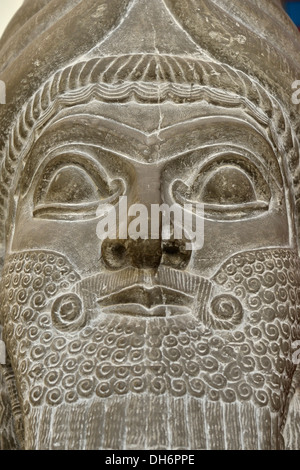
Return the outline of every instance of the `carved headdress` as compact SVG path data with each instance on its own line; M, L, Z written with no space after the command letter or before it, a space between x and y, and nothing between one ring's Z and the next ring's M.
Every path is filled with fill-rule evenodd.
M34 132L45 123L58 107L80 102L95 96L105 100L124 101L134 95L137 100L157 102L171 98L178 102L203 99L222 102L226 105L245 107L270 130L277 149L286 156L293 176L297 203L299 196L299 155L297 135L300 123L297 106L291 106L292 84L300 75L300 37L282 9L280 1L272 0L154 0L84 0L26 0L6 30L0 43L0 78L7 86L7 105L0 107L1 130L0 141L1 158L0 187L0 240L4 241L9 205L9 193L14 193L17 182L15 176L19 163L30 147ZM288 103L289 111L284 107Z

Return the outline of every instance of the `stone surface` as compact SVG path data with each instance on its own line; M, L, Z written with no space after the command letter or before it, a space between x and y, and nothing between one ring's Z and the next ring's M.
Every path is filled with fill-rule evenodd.
M6 361L6 350L5 343L2 341L0 341L0 364L1 364L5 365Z
M102 0L26 0L0 41L0 78L6 85L7 105L1 105L0 233L3 269L1 275L1 337L7 348L7 359L0 369L0 449L298 449L300 413L297 345L300 338L300 262L298 252L299 164L299 106L292 104L292 83L300 77L300 38L277 0L252 0ZM160 226L156 239L134 239L120 226L116 239L101 241L98 235L99 212L109 203L118 209L123 220L127 214L118 198L127 196L127 202L150 210L153 204L182 207L186 204L204 203L204 243L201 249L187 249L188 234L177 240L174 220L169 240Z

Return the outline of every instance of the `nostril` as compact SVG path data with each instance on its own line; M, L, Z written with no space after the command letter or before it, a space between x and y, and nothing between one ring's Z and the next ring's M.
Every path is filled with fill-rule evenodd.
M124 245L120 243L116 243L118 244L113 245L111 249L111 251L112 255L119 258L119 259L123 259L125 257L126 253L126 249Z
M176 255L180 254L180 247L175 245L165 245L163 248L163 252L167 254L168 255Z
M181 240L168 240L163 242L162 253L163 253L162 260L162 264L169 266L175 269L185 269L190 261L191 255L191 251L186 250L185 243Z
M119 241L111 240L107 240L109 239L103 241L101 248L102 259L106 266L110 269L119 269L123 267L127 264L127 250L125 245Z

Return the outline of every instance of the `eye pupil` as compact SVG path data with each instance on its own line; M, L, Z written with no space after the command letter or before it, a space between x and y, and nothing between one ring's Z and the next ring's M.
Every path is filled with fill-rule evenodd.
M213 204L240 204L252 202L257 200L254 188L251 182L245 173L241 170L234 167L226 167L218 170L210 176L202 191L201 199L204 203Z

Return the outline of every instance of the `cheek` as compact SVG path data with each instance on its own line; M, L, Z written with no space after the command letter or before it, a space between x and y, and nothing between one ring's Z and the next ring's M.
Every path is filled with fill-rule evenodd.
M85 273L91 273L99 271L100 265L100 242L96 234L97 220L72 222L60 221L54 221L38 219L33 219L26 216L26 211L22 211L18 216L12 243L12 251L17 252L25 250L49 250L58 251L64 254L68 260L77 267L80 272Z
M213 222L205 219L204 228L204 245L202 249L194 252L191 260L190 269L199 275L210 276L217 271L220 265L227 259L235 253L253 250L270 246L290 246L288 217L285 213L277 214L270 213L258 218L236 222Z

